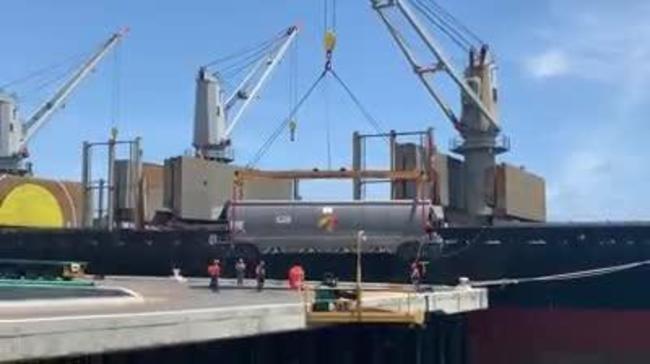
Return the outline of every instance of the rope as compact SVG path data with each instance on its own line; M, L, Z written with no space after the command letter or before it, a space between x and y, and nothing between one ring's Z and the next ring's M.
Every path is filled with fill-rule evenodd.
M272 146L280 134L281 134L304 103L310 96L327 73L326 71L323 71L300 99L285 119L277 127L261 146L246 166L247 168L251 168L256 165L259 161L268 151Z
M611 274L638 268L643 266L650 265L650 260L644 260L635 262L624 264L592 269L551 275L521 278L506 278L494 280L471 282L471 285L477 287L484 287L510 285L526 283L541 282L563 281L581 279Z

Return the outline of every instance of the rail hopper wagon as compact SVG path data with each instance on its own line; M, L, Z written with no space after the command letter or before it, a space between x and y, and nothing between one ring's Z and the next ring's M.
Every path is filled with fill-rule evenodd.
M250 245L263 254L286 253L355 253L357 248L356 239L358 232L363 231L365 238L359 249L368 253L402 253L435 243L434 230L442 220L442 209L426 201L403 200L402 201L341 201L337 202L303 201L232 201L224 212L222 221L227 221L230 229L232 243L238 245Z

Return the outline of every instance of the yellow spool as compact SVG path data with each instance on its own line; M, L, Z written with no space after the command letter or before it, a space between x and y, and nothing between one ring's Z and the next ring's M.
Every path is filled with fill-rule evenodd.
M44 187L30 183L26 183L15 187L6 195L0 206L0 225L11 226L38 227L64 227L64 217L60 205L54 195Z

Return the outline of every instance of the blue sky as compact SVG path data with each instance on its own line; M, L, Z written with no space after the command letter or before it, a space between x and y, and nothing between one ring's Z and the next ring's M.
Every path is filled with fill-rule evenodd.
M650 218L648 143L650 139L647 111L650 106L650 3L640 0L544 0L536 1L502 0L480 1L439 1L490 44L498 58L502 125L514 144L511 152L501 159L543 175L547 179L549 214L552 220L613 220ZM3 3L3 55L0 59L0 84L89 49L123 25L132 29L116 56L110 55L71 100L32 141L30 148L38 175L78 179L81 140L103 140L114 123L124 137L143 136L146 160L159 161L190 148L195 69L203 63L265 39L291 23L299 23L302 30L298 44L299 86L303 91L322 68L322 1L273 0L162 1L158 0L68 1L29 0ZM439 146L444 150L454 133L405 63L366 0L339 0L337 18L338 46L335 56L335 68L386 128L411 130L434 126ZM351 131L371 131L359 114L331 80L318 90L298 116L298 141L292 144L284 134L259 166L273 168L327 166L325 133L328 123L332 134L332 164L336 167L349 164ZM289 109L288 68L284 64L234 134L239 161L245 163ZM307 185L303 193L327 199L350 189L330 184ZM14 91L24 98L23 116L27 116L37 98L18 87ZM460 65L464 56L450 48L450 56ZM458 95L450 91L446 98L457 105ZM116 79L120 86L119 98L113 97Z

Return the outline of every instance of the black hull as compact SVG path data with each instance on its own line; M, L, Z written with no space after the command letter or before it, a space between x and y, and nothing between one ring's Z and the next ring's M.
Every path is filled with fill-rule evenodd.
M445 243L428 246L420 250L413 246L404 246L397 255L376 253L364 255L364 280L406 282L410 263L418 255L429 263L427 267L427 282L433 283L455 284L459 277L467 277L474 281L482 281L509 278L536 277L608 267L650 259L650 224L635 224L533 225L510 227L470 228L450 228L437 231ZM203 275L208 261L216 256L225 260L227 274L230 261L242 257L252 261L263 259L268 261L270 274L277 278L285 278L287 269L296 261L305 266L310 279L319 279L326 272L333 272L343 279L354 278L355 259L353 254L340 254L311 252L302 254L261 254L255 246L230 243L226 232L222 230L125 231L4 229L0 233L0 258L59 260L77 260L89 262L89 272L101 274L138 275L169 275L172 267L180 267L185 275ZM650 293L634 288L643 286L648 275L648 267L642 267L612 274L574 280L524 284L492 289L491 297L494 303L533 307L650 308Z

